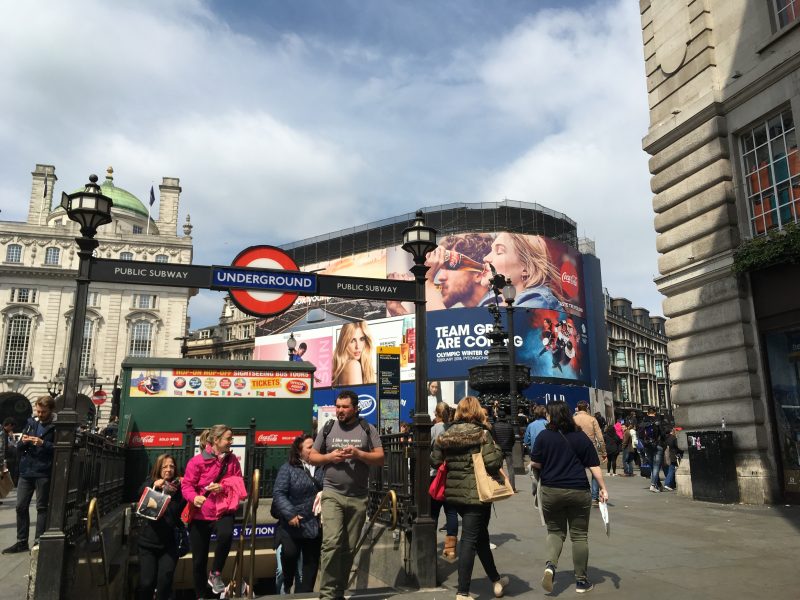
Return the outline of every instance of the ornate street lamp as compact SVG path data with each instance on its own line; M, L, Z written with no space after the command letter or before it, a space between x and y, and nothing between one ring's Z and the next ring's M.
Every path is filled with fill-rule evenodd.
M84 189L72 194L63 193L61 205L65 210L69 218L80 225L81 237L77 238L79 262L68 356L63 393L63 406L56 423L56 437L47 524L47 528L40 541L39 558L36 579L37 599L57 600L63 596L61 592L65 569L66 537L64 530L66 525L66 508L74 443L78 418L76 410L80 379L80 355L85 325L92 252L100 245L94 238L99 227L111 222L112 200L102 194L97 175L91 175Z
M420 209L416 214L413 224L404 230L402 248L411 254L414 264L411 270L416 282L415 317L416 341L415 378L415 413L413 419L413 440L415 456L415 484L414 497L417 513L412 529L412 568L419 588L428 588L436 586L436 536L435 525L430 513L430 497L428 492L430 476L430 436L431 422L428 410L426 318L425 276L429 267L424 264L428 254L436 248L436 229L425 225L424 215Z
M507 317L507 326L509 338L508 348L509 352L510 403L511 421L513 425L517 425L517 417L518 413L517 398L516 363L514 337L514 324L513 319L514 309L513 305L516 295L516 289L509 278L506 278L504 287L502 289L502 296L506 303Z
M47 383L47 390L49 395L54 399L61 393L65 376L65 370L62 363L59 366L56 372Z
M296 352L297 343L292 332L287 340L287 347L288 351L289 361L294 361L295 352Z

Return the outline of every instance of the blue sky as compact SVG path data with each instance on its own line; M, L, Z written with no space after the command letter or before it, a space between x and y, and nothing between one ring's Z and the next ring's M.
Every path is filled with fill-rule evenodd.
M0 3L0 142L6 151L0 165L0 206L4 220L25 219L31 171L37 162L56 165L56 194L82 186L89 173L114 165L116 184L144 199L163 176L179 177L183 189L180 221L190 212L194 226L196 264L225 264L247 245L278 244L442 203L492 201L506 198L539 203L570 215L579 225L579 234L594 238L609 291L659 314L661 298L652 281L657 271L647 157L640 146L648 121L638 4L629 0L589 2L433 0L286 0L282 2L87 0ZM189 304L194 328L216 322L222 302L219 292L203 292Z

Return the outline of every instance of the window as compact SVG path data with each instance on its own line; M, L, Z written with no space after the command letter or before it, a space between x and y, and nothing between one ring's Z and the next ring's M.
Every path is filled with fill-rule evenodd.
M666 393L666 389L664 385L658 385L658 393L659 405L666 408L667 406Z
M22 303L36 303L37 294L37 290L32 288L11 288L11 302Z
M623 402L628 402L629 398L628 381L624 379L619 380L620 388L620 394Z
M80 376L86 377L91 375L92 360L91 362L94 328L94 322L90 320L86 320L84 328L84 332L80 354Z
M617 366L621 366L623 367L627 365L624 349L618 349L616 353L616 364Z
M154 309L156 304L156 295L148 295L138 294L134 296L133 308L142 309Z
M3 373L20 375L24 373L25 366L28 361L28 355L30 339L31 325L31 321L27 316L17 315L8 320L5 338L5 347L3 365Z
M155 256L155 262L158 263L167 263L169 262L168 257L166 254L159 254Z
M6 255L6 259L5 259L7 263L20 263L22 255L22 246L18 244L10 244L7 248Z
M778 115L760 123L753 129L741 135L740 142L742 157L742 168L745 180L744 190L747 196L747 203L753 236L763 235L769 231L783 229L787 224L797 222L800 209L800 156L798 152L795 126L791 111L787 109Z
M211 331L206 329L207 330L201 330L199 333L199 339L210 339L211 335Z
M97 292L88 292L87 305L93 307L99 307L100 303L100 294Z
M235 340L234 329L231 327L225 330L226 337L226 341L231 341Z
M664 377L663 361L661 360L655 360L655 373L657 377L662 378Z
M151 353L151 348L152 342L151 338L152 332L152 324L147 321L141 320L133 323L131 331L131 335L128 354L132 357L149 357Z
M141 234L143 233L143 229L141 225L133 225L132 228L132 233L135 234Z
M778 26L779 28L783 28L797 19L800 14L800 0L774 0L776 14Z
M48 247L46 250L44 264L52 266L60 264L60 252L59 248L53 247Z
M649 404L648 395L648 386L646 381L642 381L644 382L640 382L640 398L642 404Z
M646 369L646 364L645 355L643 354L637 354L637 362L639 371L643 373L648 371Z
M120 261L121 260L128 261L132 261L134 257L132 252L121 252L119 256Z

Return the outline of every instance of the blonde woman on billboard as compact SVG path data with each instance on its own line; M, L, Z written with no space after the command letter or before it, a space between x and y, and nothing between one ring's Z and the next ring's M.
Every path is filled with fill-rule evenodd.
M491 252L483 258L485 262L494 266L497 272L509 278L517 291L515 306L556 310L562 310L561 302L563 298L560 288L560 278L558 270L551 262L548 253L546 243L543 237L501 232L493 241ZM481 304L486 305L494 302L494 296L491 290ZM484 276L484 284L488 285L490 273L486 272Z
M340 330L333 359L333 374L332 381L334 386L346 386L375 383L376 378L373 360L373 341L366 320L353 323L347 323Z

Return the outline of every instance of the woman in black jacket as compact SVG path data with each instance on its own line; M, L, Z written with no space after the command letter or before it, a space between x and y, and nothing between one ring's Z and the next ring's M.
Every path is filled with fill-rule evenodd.
M176 534L178 527L183 527L180 517L185 501L182 496L176 463L170 454L162 454L157 457L150 477L141 488L140 493L147 487L169 495L171 499L164 514L157 520L143 519L144 523L138 538L140 582L139 580L139 600L152 600L156 591L156 600L169 600L172 596L173 579L178 557Z
M613 424L606 426L604 434L604 442L606 447L607 457L607 473L616 476L616 466L617 458L620 452L621 441Z
M313 504L318 492L321 491L324 472L322 468L313 466L306 461L314 440L308 434L296 438L291 446L288 462L280 467L273 488L273 512L278 515L278 525L275 542L276 547L281 546L281 567L283 575L283 585L285 593L290 593L296 574L298 558L302 554L302 576L297 588L296 593L312 592L315 586L321 551L321 526L319 517L313 514Z

